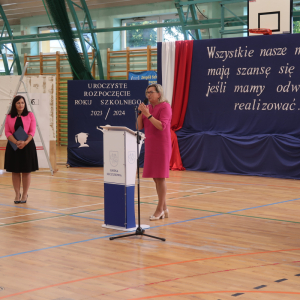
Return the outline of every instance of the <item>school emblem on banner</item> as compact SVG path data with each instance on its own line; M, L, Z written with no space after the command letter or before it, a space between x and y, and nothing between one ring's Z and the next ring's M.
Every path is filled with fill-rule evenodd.
M76 143L78 143L81 145L77 148L86 147L90 147L88 146L90 145L86 144L89 133L85 133L81 132L82 133L79 133L75 135L75 139Z
M128 154L128 161L131 165L132 164L136 161L136 156L134 151L129 151Z
M116 151L110 151L109 154L110 164L114 167L116 167L118 165L119 157L119 153Z

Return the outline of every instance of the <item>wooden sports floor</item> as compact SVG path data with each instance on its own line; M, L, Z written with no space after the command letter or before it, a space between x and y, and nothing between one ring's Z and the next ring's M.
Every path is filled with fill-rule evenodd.
M180 299L233 300L300 299L300 220L299 216L300 188L299 181L259 177L226 175L188 171L171 173L167 182L168 188L167 202L170 212L169 218L149 223L148 218L154 211L157 201L154 183L147 179L141 179L141 209L142 223L151 225L148 234L166 238L166 242L144 237L132 237L110 241L108 237L125 234L123 232L102 228L104 216L103 205L103 168L66 168L66 149L61 146L58 150L59 171L53 176L47 171L33 172L28 204L13 205L14 195L11 182L11 173L0 173L0 299L22 300L133 299Z

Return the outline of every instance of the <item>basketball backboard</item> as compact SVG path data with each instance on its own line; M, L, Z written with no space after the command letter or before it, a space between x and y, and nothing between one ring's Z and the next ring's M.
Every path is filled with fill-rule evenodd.
M271 29L273 34L292 33L292 16L293 0L248 0L248 29L264 28ZM254 35L256 34L249 33L249 35Z

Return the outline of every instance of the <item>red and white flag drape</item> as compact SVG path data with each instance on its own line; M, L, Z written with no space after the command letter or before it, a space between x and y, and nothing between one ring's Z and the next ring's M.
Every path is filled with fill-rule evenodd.
M171 134L172 142L172 154L170 164L170 170L186 170L183 166L179 149L177 137L175 131L180 130L183 124L186 112L188 102L190 81L192 64L193 46L193 41L178 41L176 42L172 42L162 43L162 85L164 89L166 97L171 103L172 109Z

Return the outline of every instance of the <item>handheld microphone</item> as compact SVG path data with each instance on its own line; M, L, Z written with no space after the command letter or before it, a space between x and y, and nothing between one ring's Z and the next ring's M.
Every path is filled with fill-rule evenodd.
M148 105L148 98L145 98L143 102L145 105ZM139 115L142 113L139 109L138 112Z

